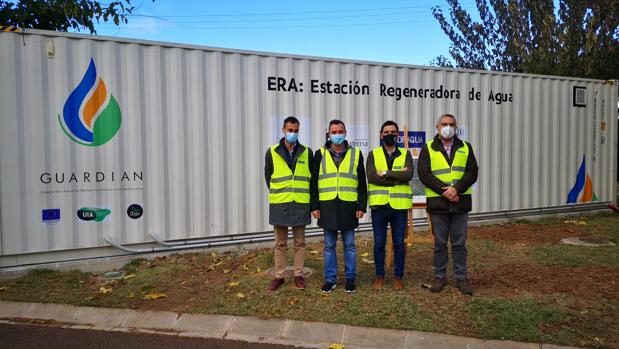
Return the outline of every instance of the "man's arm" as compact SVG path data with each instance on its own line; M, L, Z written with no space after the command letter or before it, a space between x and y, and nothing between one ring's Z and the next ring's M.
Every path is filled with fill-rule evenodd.
M395 185L395 181L385 178L385 176L379 176L375 167L374 163L373 154L370 150L366 163L366 169L365 167L368 183L376 185L385 186L391 186Z
M417 169L420 181L428 188L439 194L443 193L447 184L442 181L432 174L431 168L430 157L427 144L424 144L421 149L417 164Z
M393 171L391 170L386 173L385 178L396 181L399 184L406 184L412 179L413 175L413 163L412 156L409 151L406 151L405 165L406 169L405 171Z
M273 161L270 148L268 148L266 154L265 154L264 175L267 188L268 190L270 187L270 181L274 170Z
M358 211L367 212L367 202L368 196L367 191L366 174L365 169L363 163L363 156L360 151L360 157L357 169L358 181Z
M310 210L312 211L319 210L319 203L318 182L318 178L319 174L320 164L322 160L322 155L320 151L321 150L317 150L313 158L310 169L311 174L310 189Z
M465 168L465 172L463 176L454 186L458 193L464 193L472 185L477 181L478 175L478 165L474 154L473 149L469 143L467 143L469 150L469 154Z

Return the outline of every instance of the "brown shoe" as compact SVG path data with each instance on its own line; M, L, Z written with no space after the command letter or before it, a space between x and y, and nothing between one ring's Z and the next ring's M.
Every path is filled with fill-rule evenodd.
M273 292L277 290L280 286L284 284L285 281L284 278L277 278L273 279L267 289L268 292Z
M396 291L401 291L404 287L401 279L397 278L395 278L393 284L393 290Z
M381 290L384 284L384 278L382 277L376 277L375 281L374 282L373 286L375 290Z
M434 293L438 293L442 291L444 289L446 282L445 278L443 278L435 277L432 285L430 289L431 292Z
M473 295L473 287L469 280L470 279L465 279L461 280L457 280L457 287L463 295L469 295L469 296Z
M301 276L296 276L294 280L296 288L300 290L304 290L305 288L305 282L303 277Z

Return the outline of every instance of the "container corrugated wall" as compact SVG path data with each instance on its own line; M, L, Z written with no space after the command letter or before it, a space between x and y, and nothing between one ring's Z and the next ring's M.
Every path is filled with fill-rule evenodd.
M593 193L599 201L613 201L617 139L617 87L591 80L403 66L221 50L37 31L32 34L0 34L0 185L1 255L5 255L106 246L103 237L107 235L124 244L151 242L148 232L156 232L165 239L181 239L269 231L267 196L263 175L263 164L265 149L279 138L282 118L293 114L301 120L301 142L315 150L324 143L324 132L329 119L340 118L348 125L348 139L361 147L366 157L368 149L378 146L378 134L381 124L389 118L412 131L425 131L428 139L432 137L437 116L445 112L457 115L463 138L471 142L480 166L479 180L474 189L474 212L492 212L566 205L568 192L574 186L583 158L585 175L590 177ZM63 105L84 76L91 58L108 91L118 101L122 116L121 130L108 142L95 148L78 144L62 129ZM459 90L460 98L400 98L381 94L381 83L388 87ZM368 85L369 95L311 93L311 80ZM78 220L77 210L85 207L110 210L102 222ZM283 77L288 85L293 78L299 91L269 91L269 77ZM586 107L574 107L574 86L586 88ZM499 104L488 100L490 92L511 94L512 101ZM136 220L126 214L130 204L139 204L145 213ZM469 100L471 87L480 92L480 100Z

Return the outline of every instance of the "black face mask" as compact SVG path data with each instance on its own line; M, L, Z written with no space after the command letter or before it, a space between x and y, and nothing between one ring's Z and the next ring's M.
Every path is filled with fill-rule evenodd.
M391 146L395 145L396 143L396 135L390 134L386 135L383 135L383 140L386 145Z

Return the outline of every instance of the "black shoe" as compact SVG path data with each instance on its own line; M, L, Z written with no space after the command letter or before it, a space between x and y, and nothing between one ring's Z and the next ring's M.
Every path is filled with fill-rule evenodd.
M353 279L346 279L345 290L346 293L353 293L356 291L355 280Z
M442 291L444 289L446 282L445 278L443 278L435 277L434 281L430 289L431 292L434 293L438 293Z
M324 282L326 283L322 286L321 291L323 293L329 293L335 289L337 284L329 282Z
M469 296L473 295L474 290L472 285L469 280L470 279L464 279L462 280L457 280L457 287L463 295L469 295Z

